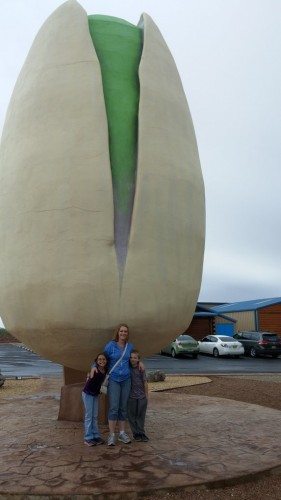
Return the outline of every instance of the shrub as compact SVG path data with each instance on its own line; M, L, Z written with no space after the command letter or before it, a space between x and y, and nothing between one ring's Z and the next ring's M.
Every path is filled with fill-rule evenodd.
M165 373L159 370L155 370L157 371L148 372L147 377L147 381L150 382L157 382L164 381L166 377Z

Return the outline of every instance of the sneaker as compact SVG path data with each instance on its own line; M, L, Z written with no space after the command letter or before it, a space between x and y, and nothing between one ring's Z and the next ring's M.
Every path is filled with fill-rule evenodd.
M141 435L141 440L142 442L146 442L149 441L149 438L144 434Z
M119 434L118 441L124 442L122 443L127 444L131 443L131 439L130 438L125 432L122 432Z
M95 437L93 441L94 441L96 445L101 445L105 443L105 442L102 438L98 437L96 439Z
M108 446L115 446L116 442L115 444L115 435L114 433L110 433L108 437L108 438L107 442Z
M92 447L96 445L96 443L92 440L86 440L85 439L84 444L90 447Z
M142 439L140 434L134 434L134 436L133 436L135 441L141 441Z

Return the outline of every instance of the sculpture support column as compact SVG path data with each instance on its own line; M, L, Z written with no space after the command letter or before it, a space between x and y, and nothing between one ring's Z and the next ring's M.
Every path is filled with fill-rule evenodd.
M84 407L81 395L82 395L82 391L85 384L86 377L86 373L64 367L64 379L65 385L62 386L61 390L60 405L58 419L59 420L78 422L84 422ZM108 421L108 397L102 393L99 397L99 406L98 423L101 425L107 425Z
M64 382L64 386L61 387L60 405L58 417L58 420L74 421L78 422L84 420L84 409L82 400L81 395L83 387L87 376L86 372L75 370L71 368L64 366L63 368Z
M67 385L76 384L81 382L81 383L86 381L87 373L88 372L80 371L67 367L64 366L63 368L64 380L64 384Z

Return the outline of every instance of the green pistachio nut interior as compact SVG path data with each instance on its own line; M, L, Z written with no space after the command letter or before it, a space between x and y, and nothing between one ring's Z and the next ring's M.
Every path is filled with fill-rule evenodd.
M135 187L137 144L138 126L139 86L138 70L142 49L142 30L124 20L112 17L99 15L88 16L90 33L100 63L108 124L110 160L112 175L114 199L114 213L115 244L120 274L122 275L126 259Z

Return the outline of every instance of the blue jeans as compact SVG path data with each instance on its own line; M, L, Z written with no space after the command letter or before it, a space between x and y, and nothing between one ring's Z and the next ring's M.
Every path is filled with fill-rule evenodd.
M88 441L100 437L98 426L98 397L92 396L82 392L82 398L84 403L85 409L84 432L84 439Z
M123 421L127 419L127 405L130 391L131 387L131 378L121 382L116 382L109 378L108 392L109 402L109 409L108 420Z

